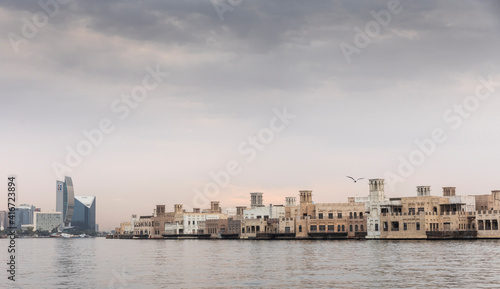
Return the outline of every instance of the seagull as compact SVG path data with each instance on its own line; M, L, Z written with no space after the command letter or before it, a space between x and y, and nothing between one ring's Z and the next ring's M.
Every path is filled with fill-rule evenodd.
M356 183L358 183L356 182L365 178L360 178L356 179L350 176L346 176L349 178L353 180L355 184Z

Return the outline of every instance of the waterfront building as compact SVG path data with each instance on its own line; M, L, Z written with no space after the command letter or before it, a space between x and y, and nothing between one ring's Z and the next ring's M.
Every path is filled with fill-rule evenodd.
M56 211L61 213L61 223L60 230L71 227L71 223L73 214L74 206L74 190L72 181L71 177L65 176L65 181L56 181Z
M478 210L476 216L477 238L500 238L499 221L500 223L500 190L495 190L486 198L482 197L480 198L484 203L479 202L480 206L487 209Z
M207 219L205 222L205 232L206 234L210 234L212 238L220 238L228 232L228 221L227 217L222 219Z
M33 224L34 230L44 231L48 231L50 232L53 230L58 228L61 223L61 215L63 215L59 212L35 212L34 215L34 222Z
M74 199L74 210L71 223L73 227L77 228L81 230L89 230L95 232L96 230L96 196L76 196Z
M234 218L228 218L227 223L228 221L227 227L227 231L225 235L220 235L224 238L240 238L241 232L241 227L242 229L241 223L242 223L241 219L232 217Z
M477 235L475 219L475 212L471 211L475 206L474 202L470 196L455 196L455 187L443 187L443 196L431 196L429 186L419 186L417 189L417 196L413 197L392 198L383 202L376 201L370 204L371 210L369 220L373 213L378 214L377 219L379 226L369 227L368 238L393 239L431 239L454 238L473 238Z
M201 234L198 226L200 222L204 222L205 226L203 233L207 225L205 221L222 219L227 219L227 215L223 214L215 213L196 213L183 213L183 220L182 225L183 223L184 234Z
M183 220L183 215L185 211L182 204L174 204L174 212L166 212L165 205L157 205L154 211L152 220L153 228L151 238L163 238L163 234L166 234L165 228L167 223L175 223L182 224Z
M26 204L22 204L20 205L15 207L14 227L17 229L22 229L23 224L24 225L31 225L32 227L33 221L34 212L36 208L37 207L30 205Z
M349 198L347 203L313 203L312 191L308 190L299 191L300 195L300 201L299 205L295 206L286 207L286 218L294 218L295 222L295 227L294 229L296 238L316 238L325 239L348 238L365 238L367 229L366 220L366 206L364 202L356 202L356 198Z
M153 227L152 220L153 216L140 216L138 220L134 220L134 237L141 238L150 238L153 234Z
M272 239L346 239L350 238L385 239L427 239L500 238L500 191L494 191L489 195L468 196L456 195L456 187L443 187L442 196L432 196L430 186L417 186L415 196L392 198L385 197L384 179L369 179L369 197L349 197L347 203L314 203L311 189L299 191L300 200L297 205L296 197L285 197L285 205L263 206L263 193L251 193L250 207L239 206L232 210L222 210L219 201L212 201L209 209L193 208L192 212L186 212L181 204L175 204L173 212L165 212L165 205L158 205L152 216L143 216L129 224L125 223L116 231L125 232L133 227L134 234L153 238L176 237L204 237L207 233L213 238Z
M268 219L260 218L254 218L250 219L246 218L242 220L241 221L241 238L245 239L252 238L252 239L257 238L257 234L264 233L267 227L268 221Z

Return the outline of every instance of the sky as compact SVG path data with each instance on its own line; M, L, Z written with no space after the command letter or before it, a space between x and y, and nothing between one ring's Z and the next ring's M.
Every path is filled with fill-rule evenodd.
M7 188L8 175L17 175L17 204L31 203L45 211L55 211L56 180L71 175L76 195L95 195L97 200L97 222L102 230L111 230L134 214L150 215L157 204L165 204L170 211L178 203L188 210L194 207L208 208L211 200L220 201L222 208L249 205L251 192L264 192L264 204L283 204L286 196L297 197L300 190L312 190L314 202L346 202L349 196L363 197L369 194L368 179L386 178L386 196L416 196L416 185L431 185L433 195L442 195L442 187L457 186L457 194L489 194L491 190L499 189L500 155L500 55L500 4L495 1L267 1L254 0L183 1L48 0L36 1L0 0L0 129L0 173ZM5 193L0 200L0 210L8 207ZM366 179L354 183L347 176Z

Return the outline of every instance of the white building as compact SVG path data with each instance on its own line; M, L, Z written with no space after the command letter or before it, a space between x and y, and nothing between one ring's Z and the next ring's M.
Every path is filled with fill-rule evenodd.
M165 234L172 235L176 235L183 234L183 226L182 224L174 223L165 223Z
M271 206L265 207L252 207L254 208L244 210L244 218L247 219L252 219L279 218L284 218L285 216L285 207L281 205L277 206L269 205Z
M34 215L34 225L33 223L34 230L47 231L51 232L53 229L59 227L61 220L62 216L61 212L35 212Z
M237 209L235 208L226 208L222 209L222 214L224 214L228 216L229 217L233 217L237 215Z
M463 196L459 195L461 196L448 196L449 200L450 200L450 204L462 204L462 210L466 212L475 212L476 210L475 201L475 197L473 196Z
M209 214L203 213L184 213L183 216L183 233L186 234L198 234L198 228L199 230L198 223L200 222L204 222L207 220L221 219L221 214L213 213L212 214L208 213ZM167 232L167 227L165 229Z

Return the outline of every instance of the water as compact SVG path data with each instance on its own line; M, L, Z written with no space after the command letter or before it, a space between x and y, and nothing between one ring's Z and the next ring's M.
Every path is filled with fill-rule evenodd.
M10 282L6 278L7 239L0 240L2 249L1 288L245 288L470 288L500 288L500 240L448 241L297 241L199 240L109 240L97 238L88 239L17 239L18 253L17 282Z

